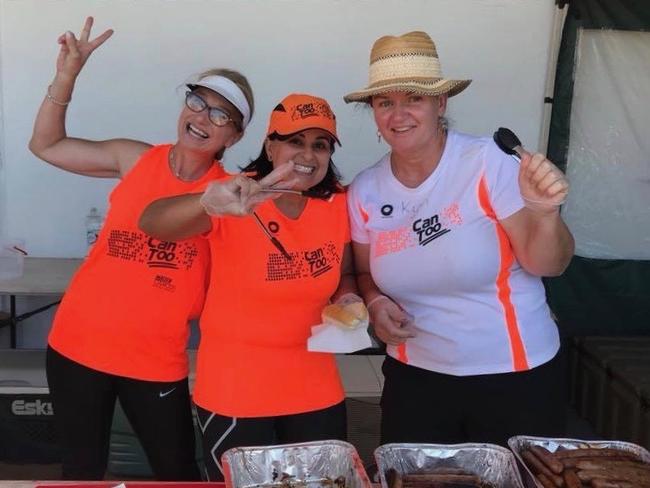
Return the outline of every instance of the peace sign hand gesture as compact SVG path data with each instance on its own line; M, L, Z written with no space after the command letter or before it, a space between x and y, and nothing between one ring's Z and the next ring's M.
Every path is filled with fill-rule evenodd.
M251 214L259 204L267 200L278 198L283 194L263 192L268 188L290 188L296 183L295 178L290 178L295 165L291 162L279 166L259 181L254 180L242 174L237 175L230 179L211 182L199 200L208 215L215 216L229 215L234 216L243 216Z
M94 50L103 44L113 33L112 29L107 30L92 40L89 40L92 27L94 21L93 17L87 17L85 23L78 40L71 31L67 31L58 38L58 42L61 46L56 65L57 75L70 79L75 79Z

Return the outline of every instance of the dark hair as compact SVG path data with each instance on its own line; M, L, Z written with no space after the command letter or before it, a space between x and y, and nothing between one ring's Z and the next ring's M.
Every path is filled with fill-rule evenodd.
M330 156L327 171L322 181L308 190L310 196L316 198L327 199L334 193L339 193L343 192L343 188L340 183L341 177L339 172ZM258 157L250 162L246 167L240 169L245 172L253 172L257 173L251 178L258 180L269 174L273 169L273 164L269 160L265 145L262 145L261 151ZM296 134L285 135L281 135L274 132L267 137L271 140L287 141ZM332 155L334 152L334 139L331 139Z

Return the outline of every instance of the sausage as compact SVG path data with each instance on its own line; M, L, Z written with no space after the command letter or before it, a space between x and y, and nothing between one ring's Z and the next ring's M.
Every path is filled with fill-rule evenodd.
M402 484L411 486L441 482L449 482L473 484L480 485L481 480L478 476L471 474L417 474L413 475L402 475Z
M554 454L557 459L563 459L579 457L612 457L616 456L625 457L629 457L635 459L640 459L636 455L630 452L611 448L581 448L577 449L558 450Z
M544 488L556 488L556 485L547 477L543 474L538 474L536 477L539 482L541 483Z
M418 488L484 488L485 485L480 483L470 482L466 482L454 480L448 480L446 481L431 481L429 482L411 485L406 485L407 487Z
M564 484L566 488L581 488L582 484L581 481L574 470L569 469L564 471L563 476L564 480Z
M472 474L461 468L452 468L440 467L436 467L431 470L432 475L433 474Z
M473 474L463 469L457 468L434 468L427 472L413 473L406 474L402 476L404 482L411 481L429 480L432 475L471 475Z
M585 470L612 469L622 469L643 472L647 472L649 479L650 477L650 464L648 464L627 460L612 460L615 458L605 458L598 460L581 460L576 463L576 468Z
M425 472L408 474L400 474L394 469L390 469L386 471L385 475L389 488L488 488L490 485L481 482L480 477L458 468L435 468L429 472Z
M647 472L634 471L630 469L600 469L598 470L580 470L576 472L581 481L594 483L592 482L596 480L619 481L625 481L632 482L636 488L643 488L650 487L650 478Z
M634 485L628 482L622 481L613 481L602 479L597 479L591 482L592 488L634 488Z
M592 461L598 463L600 463L606 460L607 462L614 461L620 461L635 462L633 458L628 457L616 456L611 457L581 457L567 458L560 461L565 469L571 468L575 468L579 463L586 461Z
M477 484L473 482L469 483L464 482L460 481L453 481L433 481L419 484L411 485L407 485L405 486L416 488L485 488L490 485L481 484Z
M551 471L557 474L561 474L564 468L561 462L555 458L553 454L542 446L531 446L530 449Z
M402 479L400 474L394 469L390 467L385 473L385 477L389 488L402 488Z
M606 470L598 469L596 470L578 470L577 474L579 478L582 482L590 482L595 479L604 479L609 480L616 479Z
M536 475L542 474L551 481L558 488L562 488L563 482L562 478L556 474L551 472L541 460L531 451L527 450L528 451L522 451L521 456L527 464Z

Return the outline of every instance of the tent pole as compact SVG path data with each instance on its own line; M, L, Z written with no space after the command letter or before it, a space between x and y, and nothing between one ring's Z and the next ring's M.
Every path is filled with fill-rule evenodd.
M555 11L553 20L552 31L549 43L549 52L544 95L544 102L542 114L542 122L540 126L540 132L538 144L538 149L540 153L547 154L549 132L554 88L558 56L561 42L563 27L565 22L568 9L567 2L560 2Z

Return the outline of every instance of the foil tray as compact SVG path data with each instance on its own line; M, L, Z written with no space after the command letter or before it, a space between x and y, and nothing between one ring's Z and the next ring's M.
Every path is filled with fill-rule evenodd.
M225 481L228 488L372 488L360 458L354 446L346 442L331 440L270 446L233 448L225 452L222 457Z
M521 452L527 449L531 446L540 446L545 448L551 452L555 452L560 446L567 449L590 448L613 448L630 452L638 456L643 461L650 463L650 452L638 445L629 442L610 440L585 440L561 438L548 438L528 436L516 436L508 439L508 444L515 456L519 465L526 488L545 488L535 477L521 457Z
M511 452L505 448L492 444L470 443L450 445L432 444L395 443L383 445L376 449L374 453L380 477L382 488L388 488L385 474L388 469L392 468L402 475L429 471L435 468L460 468L471 474L477 475L482 481L490 484L495 488L524 488L517 468L515 459Z

